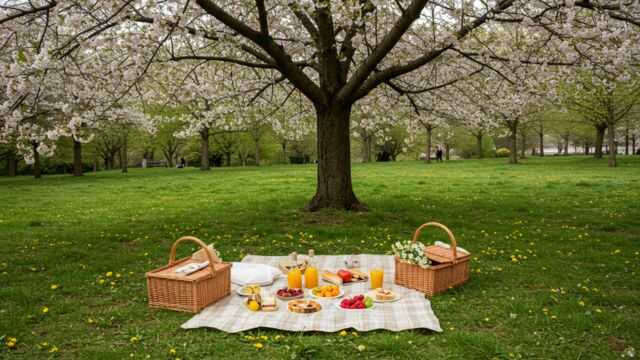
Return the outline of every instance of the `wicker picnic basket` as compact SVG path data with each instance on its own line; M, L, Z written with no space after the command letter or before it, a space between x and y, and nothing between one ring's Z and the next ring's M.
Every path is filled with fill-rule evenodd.
M466 254L458 257L457 242L451 230L444 225L436 222L428 222L417 228L411 241L415 243L418 239L423 229L427 227L436 227L444 230L447 234L451 243L451 248L447 249L440 246L433 245L425 248L425 253L432 263L428 268L422 268L417 265L407 263L395 257L395 283L402 286L417 290L431 296L445 291L450 288L461 285L469 279L469 264L470 254Z
M230 293L230 274L231 264L217 261L217 256L213 254L206 244L197 238L190 236L185 236L176 240L171 249L168 265L146 273L148 292L149 306L153 308L162 308L188 312L197 312L205 307L226 296ZM199 261L191 257L175 260L177 245L185 241L194 242L204 249L210 265L205 268L188 275L174 273L176 267Z

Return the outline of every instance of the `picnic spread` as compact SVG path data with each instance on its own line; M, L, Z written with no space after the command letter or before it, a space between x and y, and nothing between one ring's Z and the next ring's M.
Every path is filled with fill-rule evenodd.
M333 332L351 328L361 331L380 329L395 331L414 329L427 329L438 332L443 330L427 298L468 281L470 253L458 246L452 232L441 223L429 222L419 227L410 241L396 242L392 247L393 255L362 254L328 255L317 255L310 249L307 255L270 256L248 255L236 263L223 262L213 247L194 237L182 237L172 245L168 265L147 273L149 306L198 313L181 326L185 329L206 327L232 333L258 328L270 328L291 331L310 331ZM428 247L418 241L421 232L428 227L440 228L448 235L451 245L439 242ZM202 248L190 257L175 260L177 245L186 241L194 242Z

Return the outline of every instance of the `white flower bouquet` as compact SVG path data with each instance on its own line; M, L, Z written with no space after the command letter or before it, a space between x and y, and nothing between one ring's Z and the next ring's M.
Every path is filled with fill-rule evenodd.
M427 268L430 266L431 262L426 255L424 251L425 249L425 245L419 242L406 241L402 242L398 241L392 245L392 251L395 256L402 261L412 264L420 266L422 268Z

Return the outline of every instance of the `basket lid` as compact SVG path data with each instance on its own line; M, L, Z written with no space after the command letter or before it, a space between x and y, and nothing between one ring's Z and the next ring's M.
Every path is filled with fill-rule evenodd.
M429 259L439 263L449 263L454 261L452 249L439 246L435 245L430 245L425 248L425 253ZM464 260L470 257L470 254L458 250L457 255L458 253L457 260L459 261Z
M178 267L197 262L190 258L184 258L171 265L168 265L158 269L148 272L146 276L187 281L198 281L206 278L211 277L211 268L208 266L193 273L188 275L186 275L175 273L175 269ZM216 273L226 268L231 267L231 263L215 263L214 266Z

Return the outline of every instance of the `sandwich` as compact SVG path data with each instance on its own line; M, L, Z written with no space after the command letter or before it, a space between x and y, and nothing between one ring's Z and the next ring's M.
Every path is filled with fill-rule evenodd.
M266 297L262 298L261 310L264 311L273 311L277 310L277 305L276 298L274 297L268 296L270 297Z

